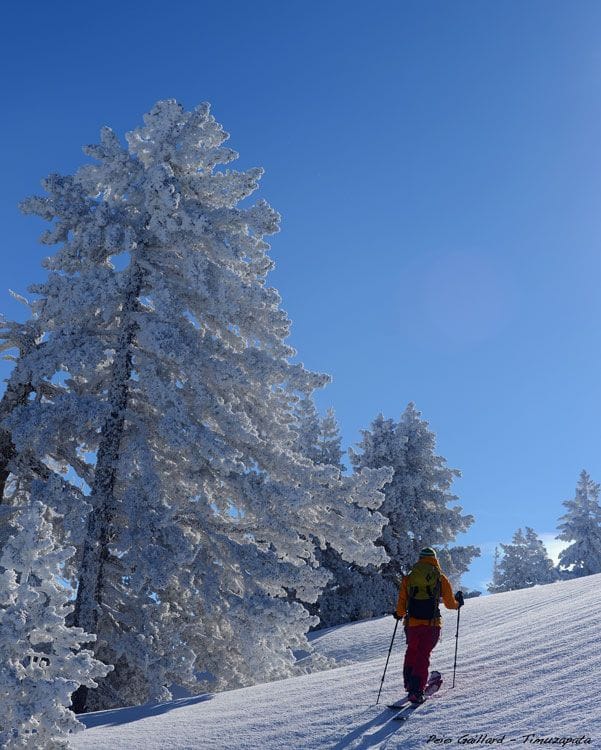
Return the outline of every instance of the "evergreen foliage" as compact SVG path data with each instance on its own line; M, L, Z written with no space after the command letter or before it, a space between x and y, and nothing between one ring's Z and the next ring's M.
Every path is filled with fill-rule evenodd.
M566 514L562 516L558 527L560 531L557 539L571 543L559 555L559 570L571 577L577 577L594 574L601 572L601 507L599 503L600 485L592 480L589 474L584 469L580 475L576 490L575 497L563 503L567 510Z
M502 556L496 550L492 581L488 588L489 593L497 593L531 587L537 585L546 584L557 580L557 574L542 541L531 527L526 527L524 533L521 528L516 531L511 544L501 544Z
M228 136L203 104L190 113L173 100L159 102L122 144L111 129L103 128L100 143L84 149L92 160L72 176L51 175L43 184L47 194L24 201L23 210L51 222L41 242L60 247L45 263L48 279L32 288L30 343L20 347L18 324L4 325L4 345L18 350L10 389L17 396L2 406L1 469L9 467L3 502L22 502L36 479L44 480L46 503L57 516L55 533L78 550L63 574L77 590L74 623L98 637L90 646L100 660L115 667L95 691L80 690L74 700L79 711L167 699L173 682L194 691L240 686L287 676L298 670L292 650L310 650L304 634L315 621L298 601L314 603L329 577L320 567L317 551L328 544L350 562L380 564L386 553L372 544L386 520L376 511L382 500L379 489L390 473L384 469L342 477L339 467L317 463L298 450L294 409L329 379L290 361L295 351L285 343L290 325L277 292L265 283L273 264L265 237L277 231L279 217L265 201L239 205L257 189L262 171L224 169L238 154L223 145ZM196 680L199 673L210 676L205 684Z
M355 471L388 467L393 470L392 480L384 487L385 499L379 510L389 520L377 543L383 547L389 559L382 567L351 565L339 560L328 561L334 577L319 600L319 614L323 624L328 625L385 614L393 609L400 580L417 559L420 549L427 545L437 547L443 568L457 587L472 558L480 554L474 546L450 546L456 535L466 530L473 522L473 516L461 514L461 506L453 505L458 498L449 490L459 471L447 467L445 459L435 454L435 436L411 402L397 422L379 415L368 430L364 430L362 440L358 446L361 452L350 450L350 458Z
M111 669L94 659L91 651L81 649L82 644L94 638L79 628L66 626L66 618L73 610L69 597L70 591L60 584L65 561L75 552L74 548L57 549L53 538L52 525L45 518L48 509L35 499L31 504L22 507L12 525L13 532L5 542L0 560L0 635L0 748L60 749L69 747L68 735L84 728L70 709L72 693L81 685L96 687L95 680L107 674ZM43 487L33 487L33 495L41 494Z

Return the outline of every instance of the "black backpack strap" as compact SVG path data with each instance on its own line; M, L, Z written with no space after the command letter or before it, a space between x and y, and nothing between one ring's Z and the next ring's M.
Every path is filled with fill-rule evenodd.
M440 618L440 612L439 605L441 593L441 580L442 572L438 568L438 576L437 581L434 588L433 594L429 586L428 588L428 592L433 599L434 603L434 609L432 618L429 620L431 625L435 619Z

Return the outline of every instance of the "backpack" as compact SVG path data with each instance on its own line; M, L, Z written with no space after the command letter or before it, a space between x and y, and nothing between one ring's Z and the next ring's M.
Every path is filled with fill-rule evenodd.
M407 577L407 585L408 601L407 612L410 617L425 620L433 620L440 617L439 603L441 591L441 573L439 568L424 562L417 562Z

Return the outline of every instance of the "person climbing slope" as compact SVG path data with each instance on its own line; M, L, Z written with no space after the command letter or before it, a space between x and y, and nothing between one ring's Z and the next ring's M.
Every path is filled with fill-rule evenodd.
M400 588L394 618L400 620L405 616L405 628L407 644L403 671L405 687L411 703L421 703L424 699L424 691L428 678L430 655L440 636L442 621L439 606L441 598L446 608L455 610L464 605L463 593L459 591L454 595L449 581L442 571L434 549L426 547L419 552L419 559L408 575L403 577Z

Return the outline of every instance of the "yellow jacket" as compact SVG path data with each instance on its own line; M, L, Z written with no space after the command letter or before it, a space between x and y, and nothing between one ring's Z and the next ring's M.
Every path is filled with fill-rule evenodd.
M441 588L441 598L446 608L451 609L458 609L459 605L455 598L449 581L445 575L441 572L440 576ZM402 581L398 597L396 608L396 612L399 617L404 617L407 613L407 603L408 599L407 582L408 579L406 575ZM440 617L431 621L410 617L408 619L408 626L425 625L431 625L440 626L442 621ZM435 566L440 570L440 566L436 557L422 557L420 562L429 564Z

